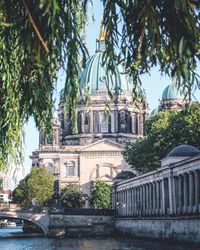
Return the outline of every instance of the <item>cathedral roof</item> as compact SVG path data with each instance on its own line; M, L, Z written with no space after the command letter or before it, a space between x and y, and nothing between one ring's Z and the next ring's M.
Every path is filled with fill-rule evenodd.
M102 24L100 29L100 33L97 42L97 47L96 51L94 55L90 56L86 62L86 66L82 71L80 77L80 83L81 89L85 89L91 94L97 94L100 92L108 92L108 90L117 95L120 94L126 94L131 91L131 86L130 82L127 77L124 73L121 65L114 64L114 71L108 70L108 60L104 56L104 52L106 48L105 43L106 35L103 24Z
M153 109L151 113L150 112L150 116L152 116L158 113L159 111L158 107L154 109Z
M81 74L80 81L81 89L85 88L88 90L90 94L101 92L106 92L109 90L113 93L118 95L119 94L124 94L128 92L131 92L131 85L127 78L128 77L124 74L121 66L116 64L114 66L114 72L108 71L107 62L104 63L104 60L103 51L97 51L95 54L88 58L86 65Z
M180 93L180 92L177 88L174 83L171 83L171 84L167 86L164 90L162 94L162 100L165 101L169 100L184 99L184 98Z

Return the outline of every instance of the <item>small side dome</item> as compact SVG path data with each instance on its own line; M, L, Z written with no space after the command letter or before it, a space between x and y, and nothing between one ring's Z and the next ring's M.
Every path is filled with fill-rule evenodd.
M59 92L60 100L61 101L65 100L64 99L64 89L65 88L61 89L60 94Z
M180 145L174 148L173 150L168 153L167 157L191 157L195 156L200 155L200 150L199 150L195 147L190 145L186 145L182 144L184 145Z
M171 83L173 84L168 85L164 90L162 96L162 100L164 101L171 100L184 99L184 98L181 94L179 90L176 88L175 84Z
M152 116L156 115L159 111L158 107L157 109L156 107L153 111L152 109L152 113L151 111L150 116Z
M117 180L125 180L136 176L136 174L130 171L120 171L122 172L118 173L114 179Z

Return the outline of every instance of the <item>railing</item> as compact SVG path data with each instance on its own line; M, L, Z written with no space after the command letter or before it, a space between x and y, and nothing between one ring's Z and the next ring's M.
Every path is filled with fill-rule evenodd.
M23 212L40 213L44 213L48 212L49 208L45 206L22 206L18 204L6 203L0 203L0 212Z
M114 214L114 210L112 209L101 209L83 208L66 208L58 207L54 207L48 212L51 214L56 214L61 213L67 215L98 215L113 216Z
M5 203L0 203L0 212L16 212L35 213L45 213L56 214L75 215L98 215L113 216L114 214L114 210L112 209L102 209L82 208L65 208L61 206L54 206L50 208L46 206L21 206L17 204Z

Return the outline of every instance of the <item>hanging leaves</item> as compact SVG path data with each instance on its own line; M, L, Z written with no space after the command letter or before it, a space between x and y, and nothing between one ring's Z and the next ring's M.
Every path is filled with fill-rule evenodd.
M0 169L7 165L9 159L21 159L23 133L21 129L29 117L33 116L38 128L50 126L53 103L52 95L58 72L61 67L66 67L67 74L64 95L67 110L71 117L75 134L76 128L77 115L76 111L79 89L78 76L80 61L83 60L83 66L87 56L87 50L84 43L87 3L93 0L51 0L0 0L0 7L0 129ZM133 92L136 97L141 83L139 77L141 73L150 72L151 67L157 65L163 73L177 77L177 84L185 91L191 92L192 86L198 82L198 76L196 70L200 55L200 45L199 41L200 35L200 1L176 0L172 1L164 0L132 0L128 1L120 0L102 0L104 7L103 21L106 32L106 43L107 49L103 58L108 64L108 70L114 71L116 59L122 64L133 83Z
M52 1L42 0L38 1L26 0L15 1L15 0L0 1L0 82L1 86L0 91L0 169L7 165L9 161L14 160L16 161L22 159L22 129L24 124L30 116L34 117L36 124L38 128L46 127L50 126L52 114L53 101L52 96L57 75L59 68L64 66L67 60L67 67L66 94L66 98L71 97L69 110L75 110L78 87L77 75L78 71L78 63L81 57L85 57L87 52L81 35L84 30L84 18L83 1L56 0Z
M137 86L141 84L139 80L140 73L150 73L150 69L154 66L158 66L161 72L171 77L176 76L178 86L185 93L191 94L191 90L193 85L197 84L199 76L195 71L199 61L200 41L200 1L178 0L171 1L163 0L138 0L126 1L120 0L116 1L108 0L103 0L104 8L104 22L107 33L107 38L106 42L109 49L105 52L105 56L110 58L109 62L112 66L112 62L116 56L118 50L118 61L123 63L125 67L126 73L130 75L133 83L134 92L137 96Z

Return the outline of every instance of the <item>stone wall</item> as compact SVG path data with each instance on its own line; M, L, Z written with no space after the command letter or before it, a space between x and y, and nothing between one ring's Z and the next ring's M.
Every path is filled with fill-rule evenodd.
M58 237L61 236L77 236L93 235L91 236L98 235L107 235L113 233L114 229L114 220L113 216L99 215L75 215L55 214L50 214L50 218L49 235Z
M117 231L121 233L128 234L138 237L154 238L161 240L171 240L185 242L191 242L200 244L200 217L188 218L160 218L149 219L145 218L141 219L125 218L116 218L115 223L115 227Z

